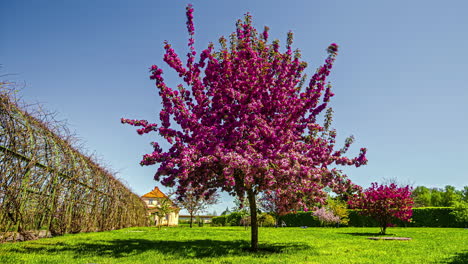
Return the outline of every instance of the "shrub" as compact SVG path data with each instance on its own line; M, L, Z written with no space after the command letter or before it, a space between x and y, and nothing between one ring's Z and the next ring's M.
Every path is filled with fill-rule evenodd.
M243 212L234 212L226 216L226 225L235 226L239 226L241 225L241 221L246 214Z
M332 199L328 199L327 203L327 207L333 212L333 214L337 216L340 220L339 224L346 225L348 225L349 219L349 211L348 211L346 202L338 200Z
M461 201L463 202L456 202L455 201L453 210L450 214L454 216L457 222L464 225L466 227L468 223L468 202L467 202Z
M212 222L213 226L225 226L226 224L226 215L223 215L215 217L212 218Z
M275 226L275 218L271 215L267 213L263 213L259 215L258 219L260 226L265 227L271 227Z

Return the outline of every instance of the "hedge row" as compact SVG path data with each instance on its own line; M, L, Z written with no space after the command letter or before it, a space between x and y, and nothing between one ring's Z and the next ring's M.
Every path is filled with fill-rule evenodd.
M312 216L311 212L296 212L298 213L293 213L282 216L279 219L281 224L282 223L284 222L288 227L297 227L301 226L316 227L320 227L321 225L320 221L315 217Z
M243 225L243 223L242 219L244 218L244 222L248 225L250 225L250 218L244 213L236 212L234 212L228 215L223 215L216 217L212 218L212 225L215 226L239 226ZM266 213L262 213L257 215L258 218L257 218L259 226L273 226L275 225L275 221L274 217Z
M447 207L425 207L421 208L413 208L413 215L411 223L400 221L395 221L394 224L401 227L464 227L464 223L457 222L452 214L453 208ZM283 221L289 227L297 227L301 226L316 227L322 226L320 222L316 218L311 215L311 212L298 212L285 215L280 217L279 221L280 225ZM359 214L358 210L353 210L349 209L349 222L348 226L361 227L378 227L378 223L370 217L361 215ZM221 226L230 225L232 226L239 225L241 217L239 213L231 213L233 214L222 216L212 218L212 224Z
M463 227L464 223L457 222L455 218L451 213L453 210L453 208L447 207L425 207L423 208L413 208L413 214L411 222L405 222L397 220L393 223L397 226L406 227ZM365 227L375 227L379 224L374 220L372 218L360 215L357 210L350 210L349 219L350 217L350 226Z
M397 220L394 224L401 227L464 227L464 224L456 221L454 216L450 213L454 210L449 207L426 207L424 208L413 208L413 215L412 220L410 223ZM298 212L296 213L283 216L279 219L285 222L287 226L308 226L312 227L321 226L319 221L312 216L310 212ZM361 215L359 214L358 210L349 210L349 218L350 220L348 226L361 227L379 227L378 223L370 217Z
M216 226L240 226L241 224L241 220L244 215L238 212L234 212L228 215L222 215L217 217L213 217L212 220L212 224Z
M424 208L413 208L413 221L409 226L420 227L464 227L464 223L457 222L455 216L451 214L454 208L446 207L428 207Z
M279 226L283 222L288 226L301 226L318 227L322 224L315 218L311 216L311 212L296 212L298 213L288 214L280 217L279 222ZM241 217L239 213L234 212L228 215L224 215L212 218L212 224L216 226L237 226L241 225L240 221L242 217Z

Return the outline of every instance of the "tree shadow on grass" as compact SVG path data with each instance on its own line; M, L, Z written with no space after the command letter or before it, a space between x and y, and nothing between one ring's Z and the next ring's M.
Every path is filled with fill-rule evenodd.
M259 244L259 252L251 252L247 250L250 246L249 241L238 240L236 241L204 240L176 241L158 241L143 239L117 239L115 240L100 240L87 242L73 243L69 243L45 244L37 243L19 248L14 248L7 251L12 252L30 254L30 253L43 254L71 254L76 258L92 256L98 256L114 258L119 258L137 255L149 251L153 251L158 253L175 257L186 258L208 258L219 257L229 255L237 256L242 255L252 255L260 257L287 252L292 252L310 249L310 245L299 243L279 243Z
M343 234L355 236L369 236L373 237L384 236L392 236L395 234L390 234L388 233L384 235L383 235L379 233L340 233L338 234Z
M455 264L467 264L468 262L468 251L462 251L464 252L456 253L454 257L450 258L447 259L440 263Z

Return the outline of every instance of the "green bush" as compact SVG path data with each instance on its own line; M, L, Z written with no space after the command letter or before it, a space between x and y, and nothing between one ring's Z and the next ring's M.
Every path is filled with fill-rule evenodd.
M329 198L327 201L327 207L332 210L333 213L340 218L340 224L345 226L348 225L349 219L349 211L347 208L347 203L343 201L333 199Z
M245 215L245 213L239 212L232 212L232 213L226 216L226 225L235 226L240 226L241 224L241 220Z
M463 202L456 202L455 201L453 210L451 213L455 218L455 220L466 227L468 226L468 202L461 201Z
M246 216L245 213L241 212L234 212L230 214L214 217L212 219L212 226L240 226L242 218ZM263 213L258 215L258 222L260 226L266 227L270 227L275 225L275 218L267 213Z
M322 223L312 216L311 212L295 212L297 213L292 213L284 215L279 217L279 221L278 224L280 227L283 220L286 225L288 227L297 227L301 226L316 227L320 227Z
M263 213L258 215L258 222L259 226L266 227L271 227L275 226L275 218L271 215L267 213Z
M232 213L227 215L223 215L215 217L212 218L212 224L215 226L238 226L242 225L240 224L242 217L246 214L239 212L234 212Z
M225 226L226 224L226 215L220 215L222 216L213 217L212 220L212 225L215 226Z

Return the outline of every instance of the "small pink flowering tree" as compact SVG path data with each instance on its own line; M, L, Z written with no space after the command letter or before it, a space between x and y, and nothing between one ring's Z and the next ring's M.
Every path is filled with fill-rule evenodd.
M193 8L189 5L187 9L187 27L189 35L187 60L185 64L166 41L164 60L185 82L174 89L167 86L163 77L163 70L154 64L150 69L151 79L155 81L164 105L159 115L161 121L160 125L143 120L122 119L121 122L141 127L136 131L140 134L155 132L167 140L171 147L164 151L157 142L153 142L154 152L144 155L141 165L160 164L154 178L169 187L177 186L177 194L183 198L189 186L197 186L205 194L220 189L236 196L241 200L247 197L251 214L251 250L258 250L257 198L261 193L274 191L278 197L277 206L283 212L303 206L303 199L312 197L318 202L323 202L327 195L321 190L329 185L337 194L354 186L346 176L329 167L336 165L353 165L357 167L366 164L366 149L362 148L358 157L350 158L344 156L353 139L348 139L342 149L334 150L336 133L330 126L332 109L326 110L324 126L317 124L317 116L326 109L330 99L334 95L326 79L329 74L339 47L332 43L328 48L328 55L323 66L319 67L307 84L303 72L308 64L300 60L300 52L292 49L292 33L288 34L285 52L280 51L279 41L268 42L268 26L260 34L252 27L251 16L246 14L244 21L238 20L236 31L230 35L229 42L222 36L219 40L219 50L212 44L202 51L197 61L194 43Z
M340 222L340 217L335 215L333 211L325 207L321 207L313 212L312 215L316 217L322 224L339 224Z
M411 194L412 189L410 186L400 187L393 183L389 185L379 185L376 183L372 183L371 187L370 187L360 194L355 196L348 201L351 208L361 209L360 213L372 217L379 223L382 235L386 234L386 228L391 225L392 221L396 219L409 222L411 218L413 201Z

